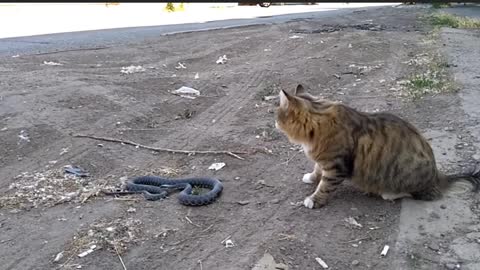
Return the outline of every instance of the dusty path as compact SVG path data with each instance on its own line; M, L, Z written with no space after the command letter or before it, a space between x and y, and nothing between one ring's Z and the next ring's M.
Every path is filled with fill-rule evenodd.
M338 191L327 207L313 211L298 205L312 189L300 181L303 174L312 167L298 147L291 146L273 127L274 100L264 101L265 96L276 95L281 88L289 89L299 82L304 83L313 93L344 102L364 111L388 110L407 118L424 131L443 130L446 122L461 134L464 129L463 114L456 109L460 101L458 96L452 94L429 97L415 103L402 97L399 83L416 69L407 62L431 47L422 42L428 32L416 18L425 10L417 8L380 8L356 12L328 19L299 20L278 24L172 35L149 39L137 44L115 46L109 49L2 58L0 89L0 165L2 204L0 210L0 264L7 269L73 269L80 265L85 269L123 269L110 240L114 241L127 269L251 269L266 252L290 269L321 269L315 258L320 257L333 269L391 269L392 259L408 256L394 248L399 230L400 203L389 203L375 197L368 197L347 184ZM225 189L219 201L207 207L191 208L182 206L173 198L160 202L146 202L140 196L118 201L105 196L77 197L78 189L84 195L98 186L120 186L120 179L148 173L189 176L197 175L216 176L223 180ZM247 151L242 161L229 156L196 155L192 156L151 152L124 145L71 137L72 133L80 133L127 139L151 146L184 149L210 149ZM92 175L87 180L63 179L60 168L69 164L83 166ZM201 91L201 96L191 100L168 93L182 86L192 87ZM144 66L146 71L130 74L120 73L123 66ZM225 162L226 166L217 172L206 169L214 162ZM97 249L82 259L76 256L94 244ZM392 247L386 259L378 255L386 243ZM443 165L457 168L450 161L455 158L449 151ZM221 65L214 63L222 55L228 56L227 64ZM362 227L351 225L344 220L352 216ZM225 238L233 240L234 247L225 248ZM44 60L62 63L57 66L43 65ZM61 250L64 254L57 264L52 261ZM185 63L186 68L175 69L179 62Z

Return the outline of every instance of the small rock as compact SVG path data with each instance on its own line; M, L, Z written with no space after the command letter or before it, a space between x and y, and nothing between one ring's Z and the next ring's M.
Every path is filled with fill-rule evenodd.
M441 209L446 209L447 207L447 206L443 204L441 205L440 206Z
M476 154L472 156L472 158L478 161L480 161L480 154Z
M447 269L452 270L456 269L456 265L452 263L448 263L445 265Z
M248 200L243 200L245 201L239 201L237 202L238 204L244 206L242 205L246 205L250 203Z
M431 212L430 215L430 217L436 219L440 219L440 216L435 212Z
M437 251L441 248L437 245L439 244L434 243L430 243L428 246L428 248L434 251Z
M444 130L447 131L454 131L454 128L452 127L445 127Z
M64 254L63 250L62 252L58 253L54 259L54 262L58 262L63 258Z
M359 263L359 261L358 260L354 260L354 262L353 260L351 264L354 266L358 265Z
M278 199L274 199L270 201L272 204L277 204L281 201Z

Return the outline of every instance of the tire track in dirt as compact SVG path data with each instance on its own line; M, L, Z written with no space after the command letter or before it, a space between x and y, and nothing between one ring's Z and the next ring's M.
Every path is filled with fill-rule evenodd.
M222 97L218 102L211 106L196 117L194 126L187 126L178 130L169 137L165 141L175 142L184 147L188 144L193 145L197 145L208 136L214 132L217 133L230 129L230 123L235 116L255 95L256 91L248 92L249 88L253 86L257 86L261 84L266 73L266 71L258 72L248 81L237 89L232 89L229 95Z

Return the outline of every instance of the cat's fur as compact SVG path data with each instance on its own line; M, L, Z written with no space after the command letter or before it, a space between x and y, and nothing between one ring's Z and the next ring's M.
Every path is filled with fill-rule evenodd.
M407 196L423 200L433 200L441 197L443 190L448 187L449 183L461 179L465 179L473 183L476 191L480 185L480 172L454 175L444 175L437 170L435 159L432 149L427 141L413 125L392 114L386 113L364 113L342 104L319 99L305 92L302 86L298 85L294 93L290 94L282 90L280 94L280 105L277 110L276 125L289 139L292 143L301 144L304 148L306 155L316 163L314 171L304 176L303 181L307 183L318 183L315 192L304 200L304 205L309 208L320 207L326 204L329 196L344 179L350 179L357 187L366 192L380 195L388 201Z

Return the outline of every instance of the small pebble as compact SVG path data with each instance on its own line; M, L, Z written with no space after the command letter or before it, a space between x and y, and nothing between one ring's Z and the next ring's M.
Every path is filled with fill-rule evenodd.
M250 203L248 200L243 200L245 201L238 201L237 203L240 205L246 205Z
M443 205L440 205L441 210L442 209L446 209L447 208L446 205L442 204Z
M281 201L278 199L274 199L270 201L272 204L277 204Z
M447 265L446 263L446 268L450 270L452 270L456 269L456 265L452 263L448 263Z
M439 244L434 243L430 243L428 246L428 248L434 251L437 251L441 248L437 245Z
M354 262L353 260L351 264L354 266L358 265L359 263L359 261L358 260L354 260Z

